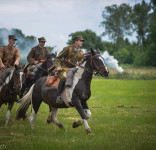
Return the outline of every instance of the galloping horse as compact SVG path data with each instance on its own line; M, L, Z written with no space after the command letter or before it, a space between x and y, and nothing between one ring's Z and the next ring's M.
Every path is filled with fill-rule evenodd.
M22 87L22 83L24 79L24 77L23 68L19 66L15 66L16 67L10 70L10 74L6 79L5 83L2 88L1 86L0 97L0 108L3 103L7 104L8 102L8 110L5 118L6 122L5 120L5 126L9 125L8 124L9 119L11 110L13 106L15 101L16 101L17 96L19 93Z
M82 120L73 123L73 128L75 128L84 123L85 127L86 130L88 134L92 133L92 132L87 122L87 120L91 115L91 113L88 107L87 102L91 95L91 82L93 74L99 75L103 77L108 75L109 71L107 69L106 65L104 64L104 60L99 51L95 51L91 48L91 52L85 54L85 58L83 63L82 64L82 65L77 66L78 69L74 76L73 83L72 87L66 87L63 92L61 96L63 98L64 102L65 103L60 104L56 103L57 91L58 90L54 87L46 87L45 84L47 77L43 77L38 80L30 89L28 93L23 98L23 104L21 108L20 109L21 111L26 112L25 106L26 106L28 102L32 100L32 107L30 119L30 124L32 129L34 129L34 125L35 117L42 101L49 105L50 109L50 113L47 121L49 122L53 122L60 128L64 129L63 125L57 120L57 116L58 108L64 108L75 107L80 115L82 119Z
M40 78L44 76L47 76L50 71L54 68L50 68L53 67L55 63L54 63L56 56L53 52L52 54L50 54L46 55L46 58L42 65L39 67L38 68L38 69L34 78L35 79L24 78L26 79L24 83L23 84L20 94L20 98L24 97L23 96L23 92L24 94L25 89L30 89L31 86ZM29 65L27 65L24 69L25 77L27 73L27 69Z

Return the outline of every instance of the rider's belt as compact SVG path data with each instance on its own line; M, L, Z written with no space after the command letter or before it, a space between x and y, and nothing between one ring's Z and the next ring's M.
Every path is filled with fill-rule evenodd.
M3 63L10 63L8 64L13 65L15 61L16 60L8 60L7 58L3 58Z

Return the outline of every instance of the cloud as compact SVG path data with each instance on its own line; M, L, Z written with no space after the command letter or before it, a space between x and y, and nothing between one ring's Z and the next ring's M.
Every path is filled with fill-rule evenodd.
M29 35L33 35L37 37L43 36L48 40L47 45L53 46L57 46L56 48L60 51L65 46L68 39L68 35L73 32L79 31L83 31L87 29L94 31L99 35L103 32L104 29L99 27L100 23L102 20L102 12L106 6L111 6L109 5L115 4L119 5L122 3L128 3L132 5L136 3L143 1L141 0L108 0L110 1L102 0L78 0L80 1L72 0L9 0L3 1L5 0L0 0L0 28L5 27L10 28L8 29L14 28L18 28L22 30L24 34ZM146 0L149 1L151 0Z

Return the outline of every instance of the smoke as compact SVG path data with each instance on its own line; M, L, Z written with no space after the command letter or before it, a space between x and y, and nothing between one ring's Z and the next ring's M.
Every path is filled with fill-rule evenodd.
M33 47L38 44L36 37L32 36L25 36L22 32L21 30L17 29L13 29L9 30L5 28L1 28L3 29L0 29L0 47L7 45L8 45L8 35L16 35L16 37L18 40L17 39L15 46L16 44L16 46L20 51L21 61L19 62L23 63L26 63L27 61L27 56L32 47Z
M123 68L121 67L119 67L118 62L119 61L115 59L114 56L110 56L108 52L109 51L105 51L102 55L103 59L104 57L105 63L108 67L113 68L120 72L120 73L124 72Z

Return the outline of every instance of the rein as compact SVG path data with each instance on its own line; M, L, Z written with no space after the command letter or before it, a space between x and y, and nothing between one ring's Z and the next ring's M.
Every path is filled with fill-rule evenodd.
M37 64L36 65L36 66L49 74L51 70L55 67L54 65L48 68L47 70ZM45 59L45 61L46 61L46 60Z

